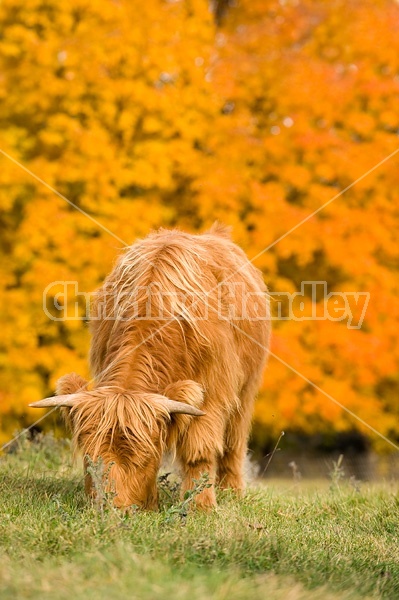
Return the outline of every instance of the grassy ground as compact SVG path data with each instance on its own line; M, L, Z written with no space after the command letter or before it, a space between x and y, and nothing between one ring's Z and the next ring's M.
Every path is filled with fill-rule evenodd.
M340 470L336 472L332 487L307 487L303 483L250 488L244 500L238 502L229 492L219 494L219 507L210 514L195 513L179 502L177 486L169 477L161 485L161 510L157 513L138 513L126 517L106 504L94 507L83 495L81 472L72 467L68 444L48 437L34 443L23 441L0 459L0 598L4 600L34 598L58 600L65 599L128 599L221 600L280 599L297 600L377 598L399 599L399 497L396 489L388 487L371 488L363 484L355 486L340 480Z

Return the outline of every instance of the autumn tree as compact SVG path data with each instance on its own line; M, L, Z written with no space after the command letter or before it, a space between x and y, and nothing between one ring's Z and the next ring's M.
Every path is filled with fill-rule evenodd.
M302 281L326 281L326 288L305 288L299 317L321 316L329 292L367 292L370 298L361 329L348 328L348 320L274 320L272 354L256 410L256 420L265 439L287 429L309 433L358 428L383 449L389 446L355 416L394 441L399 435L396 415L398 391L398 261L396 235L398 224L398 147L399 38L397 34L399 6L393 1L317 3L313 0L280 2L259 0L213 3L213 12L205 0L89 3L83 0L60 4L54 0L5 0L0 6L0 88L2 141L0 163L1 296L0 405L3 439L38 416L27 408L27 403L53 391L57 377L73 369L87 376L88 330L84 320L55 320L54 296L62 306L77 289L52 282L77 282L78 291L91 292L99 285L122 247L157 226L179 226L192 231L202 230L217 218L233 226L234 236L262 271L272 292L300 292ZM362 308L352 300L351 310L356 321ZM85 317L85 299L78 298L79 315ZM45 307L43 311L43 291L50 285Z

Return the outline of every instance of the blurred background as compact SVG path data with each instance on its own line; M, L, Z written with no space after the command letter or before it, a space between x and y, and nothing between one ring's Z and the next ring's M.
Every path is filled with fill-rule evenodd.
M232 226L234 239L261 270L271 292L299 292L303 281L326 281L327 292L368 292L370 298L361 328L349 328L347 320L274 320L272 353L257 404L251 448L262 469L283 430L285 434L271 465L290 476L294 459L308 474L330 455L342 452L360 478L375 473L377 462L384 474L393 474L399 439L399 309L398 296L399 154L391 156L399 147L399 4L392 0L279 0L181 0L111 1L3 0L0 6L0 252L1 256L0 377L0 444L44 414L26 405L54 392L56 379L71 370L88 377L87 355L90 341L82 303L80 320L52 320L43 309L43 290L55 281L76 281L80 292L93 292L109 271L122 247L161 225L199 232L217 219ZM308 316L323 306L325 291L314 298L305 288L302 309ZM56 412L40 423L40 427L64 435ZM289 231L333 197L333 201L286 236ZM62 287L52 286L50 294L62 301Z

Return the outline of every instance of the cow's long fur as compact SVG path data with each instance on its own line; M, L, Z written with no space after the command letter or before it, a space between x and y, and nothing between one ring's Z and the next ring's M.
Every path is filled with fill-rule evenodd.
M94 376L94 388L89 391L87 382L73 373L58 381L57 394L75 393L77 401L71 410L64 409L73 432L75 446L94 460L101 456L106 465L111 465L109 477L115 485L117 506L137 505L153 509L157 504L156 476L163 453L169 448L177 455L183 470L183 493L204 472L208 472L212 481L222 486L243 490L242 465L246 450L255 394L259 385L269 340L268 301L262 277L232 240L226 228L216 224L210 231L198 236L176 231L160 230L126 249L96 295L92 308L90 365ZM207 414L199 417L169 413L162 402L165 397L199 407ZM212 487L203 491L196 500L203 507L215 506L215 493ZM244 314L242 305L243 296L251 293ZM92 486L87 476L87 491ZM259 306L263 317L259 319Z

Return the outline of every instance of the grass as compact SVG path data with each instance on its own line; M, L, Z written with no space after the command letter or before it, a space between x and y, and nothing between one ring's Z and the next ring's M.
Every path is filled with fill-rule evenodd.
M34 442L22 441L14 446L11 453L0 457L0 599L26 599L130 599L151 600L155 598L238 600L263 599L316 600L318 599L399 598L399 497L396 489L388 486L370 487L364 484L351 485L342 478L342 464L337 465L330 486L308 486L303 482L252 487L240 502L230 492L219 493L217 509L207 515L189 509L190 497L183 503L178 500L178 482L166 476L160 481L161 507L158 513L140 512L124 515L112 508L106 498L102 506L94 505L84 496L81 472L71 465L69 443L46 436Z

